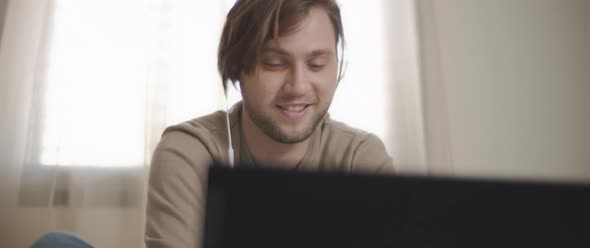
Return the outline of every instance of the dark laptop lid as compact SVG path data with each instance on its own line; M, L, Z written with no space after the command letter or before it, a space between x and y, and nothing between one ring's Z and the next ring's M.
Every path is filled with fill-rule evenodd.
M405 247L590 247L590 187L586 185L577 185L468 180L398 176L393 177L312 172L301 172L254 169L230 169L214 165L209 172L204 241L205 247Z

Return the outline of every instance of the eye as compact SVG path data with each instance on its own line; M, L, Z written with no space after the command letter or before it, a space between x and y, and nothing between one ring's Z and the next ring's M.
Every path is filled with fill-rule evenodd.
M271 67L278 67L285 66L285 64L283 63L263 63L264 66Z
M315 57L307 61L307 64L311 71L319 71L323 69L329 63L328 59L324 56L318 56L320 57Z
M276 61L264 61L263 60L262 65L265 69L272 70L279 70L287 67L288 65L286 62L282 61L274 60Z
M323 69L325 66L325 64L322 64L312 63L307 65L313 70L317 70L315 71Z

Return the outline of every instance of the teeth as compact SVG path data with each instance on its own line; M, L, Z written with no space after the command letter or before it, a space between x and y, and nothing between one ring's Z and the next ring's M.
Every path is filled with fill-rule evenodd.
M283 108L289 111L300 111L304 109L305 107L305 105L292 105L288 106L283 106Z

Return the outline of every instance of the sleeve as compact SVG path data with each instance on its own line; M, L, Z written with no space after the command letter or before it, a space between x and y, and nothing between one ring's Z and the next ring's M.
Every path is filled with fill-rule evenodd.
M207 167L211 164L212 159L204 144L194 137L181 132L173 132L165 135L154 152L151 165L147 193L146 225L145 234L145 243L147 248L154 247L201 247L201 243L204 212L205 190L208 171Z
M369 134L357 147L354 152L352 161L353 171L357 172L373 174L394 174L395 172L392 158L388 154L382 141L375 134Z

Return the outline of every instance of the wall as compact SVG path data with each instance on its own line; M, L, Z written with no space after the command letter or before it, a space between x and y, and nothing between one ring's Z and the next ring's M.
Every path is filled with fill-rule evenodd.
M418 0L418 4L424 101L428 161L433 173L472 176L590 181L590 90L590 1L582 0L443 0Z
M2 33L3 35L5 17L7 4L7 0L0 0L0 49L1 51L2 43ZM0 223L5 223L4 220L6 213L6 212L1 210L4 208L0 206L0 217ZM0 187L0 201L4 200L2 196L6 194L5 193ZM0 232L3 233L7 232L6 228L8 227L4 226L0 226ZM2 164L0 164L0 167L2 167Z
M0 45L1 43L3 30L5 18L6 13L6 9L8 5L8 0L0 0Z

